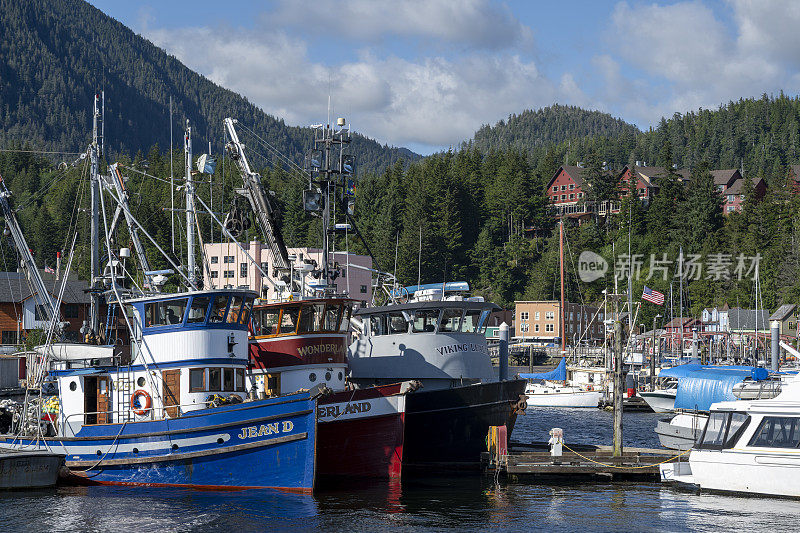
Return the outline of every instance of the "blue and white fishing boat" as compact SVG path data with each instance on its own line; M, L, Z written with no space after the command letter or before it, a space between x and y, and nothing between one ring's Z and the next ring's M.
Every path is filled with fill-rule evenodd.
M158 246L129 212L123 176L112 166L113 176L102 178L98 170L98 97L95 99L94 140L88 151L92 165L92 301L89 323L85 325L87 339L100 337L99 314L101 296L114 316L120 315L130 336L130 353L113 346L48 342L30 362L29 372L39 392L33 417L27 416L12 435L0 437L0 446L64 453L71 478L87 483L228 489L271 488L310 493L314 487L316 459L316 391L305 390L269 399L248 398L248 328L255 292L238 289L200 290L194 258L194 197L190 127L186 133L186 197L188 261L185 270L164 254L175 270L151 272L136 230L140 230ZM118 203L117 215L123 214L143 272L144 289L137 286L124 265L131 250L111 245L117 216L109 227L102 188ZM39 276L4 189L0 193L0 205L30 277ZM44 297L44 309L50 319L49 340L59 323L59 303ZM186 289L172 293L161 292L161 286L172 272L181 275ZM107 264L101 274L99 267L100 213L103 218ZM47 383L58 392L43 401Z

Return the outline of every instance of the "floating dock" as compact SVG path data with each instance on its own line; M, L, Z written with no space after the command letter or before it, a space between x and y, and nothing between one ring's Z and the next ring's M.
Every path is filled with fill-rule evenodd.
M582 480L610 481L615 480L656 481L660 479L659 464L688 458L688 453L676 458L681 452L662 448L624 448L622 456L613 458L612 446L588 445L568 445L571 450L564 448L561 456L555 457L551 455L549 445L545 443L522 444L513 442L506 454L491 454L486 451L483 455L484 471L488 474L505 475L510 481L521 482L542 479L566 481Z

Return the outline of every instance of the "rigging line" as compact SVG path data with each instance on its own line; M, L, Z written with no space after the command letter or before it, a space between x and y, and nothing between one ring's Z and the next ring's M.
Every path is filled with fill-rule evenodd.
M128 166L118 163L119 167L141 174L145 176L167 184L171 184L170 180L158 177Z
M267 141L259 136L256 132L240 122L238 122L238 125L255 137L264 147L271 151L279 158L283 160L290 166L294 167L298 170L304 173L303 169L277 148Z
M47 186L36 191L22 204L13 211L19 212L27 207L32 203L48 192L55 184L59 183L59 179L65 176L72 168L69 168L65 170L56 172L52 177L50 182Z
M84 173L79 177L81 178L78 185L78 190L75 196L75 200L68 225L67 231L65 237L65 241L62 250L65 250L69 237L73 230L73 220L76 234L77 234L77 229L78 219L77 215L79 207L82 202L84 197L85 187L88 175L88 164L84 164Z
M27 153L46 154L69 155L80 155L85 152L73 152L51 151L32 150L28 150L8 149L0 148L0 152L17 153Z

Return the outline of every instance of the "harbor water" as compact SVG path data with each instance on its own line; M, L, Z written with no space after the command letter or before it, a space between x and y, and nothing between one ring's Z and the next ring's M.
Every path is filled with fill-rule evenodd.
M722 529L756 531L795 529L800 513L800 502L770 498L729 496L683 491L656 483L495 483L490 477L468 475L408 480L401 483L379 482L356 482L326 489L313 496L266 491L214 492L159 488L110 487L61 487L57 489L0 493L0 522L4 531L236 531L379 531L383 532L568 530L601 531L701 531ZM595 410L531 409L519 419L513 441L543 441L551 427L563 427L566 443L611 444L611 413ZM659 444L653 430L660 415L633 412L624 414L625 444L638 447L654 447Z

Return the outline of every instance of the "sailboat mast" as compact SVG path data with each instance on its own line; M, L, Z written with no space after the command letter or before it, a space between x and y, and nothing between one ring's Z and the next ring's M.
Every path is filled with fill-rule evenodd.
M194 218L195 214L194 197L194 185L192 179L192 149L191 128L189 119L186 120L185 143L186 203L186 224L187 246L187 276L191 284L196 285L195 243L195 225Z
M97 290L100 273L100 243L99 239L100 217L100 185L99 164L101 140L99 127L102 127L101 94L95 94L94 99L93 124L92 142L89 149L90 162L91 166L90 173L90 185L91 216L90 233L91 263L90 270L91 288ZM90 305L89 326L92 333L97 334L99 330L99 293L94 290L90 292Z
M680 247L679 254L679 290L680 322L679 326L680 328L680 357L683 358L684 342L684 334L683 311L683 258L682 247Z
M559 259L560 271L561 303L560 308L560 322L561 346L562 354L565 352L566 348L565 302L564 275L564 241L563 216L560 221Z

